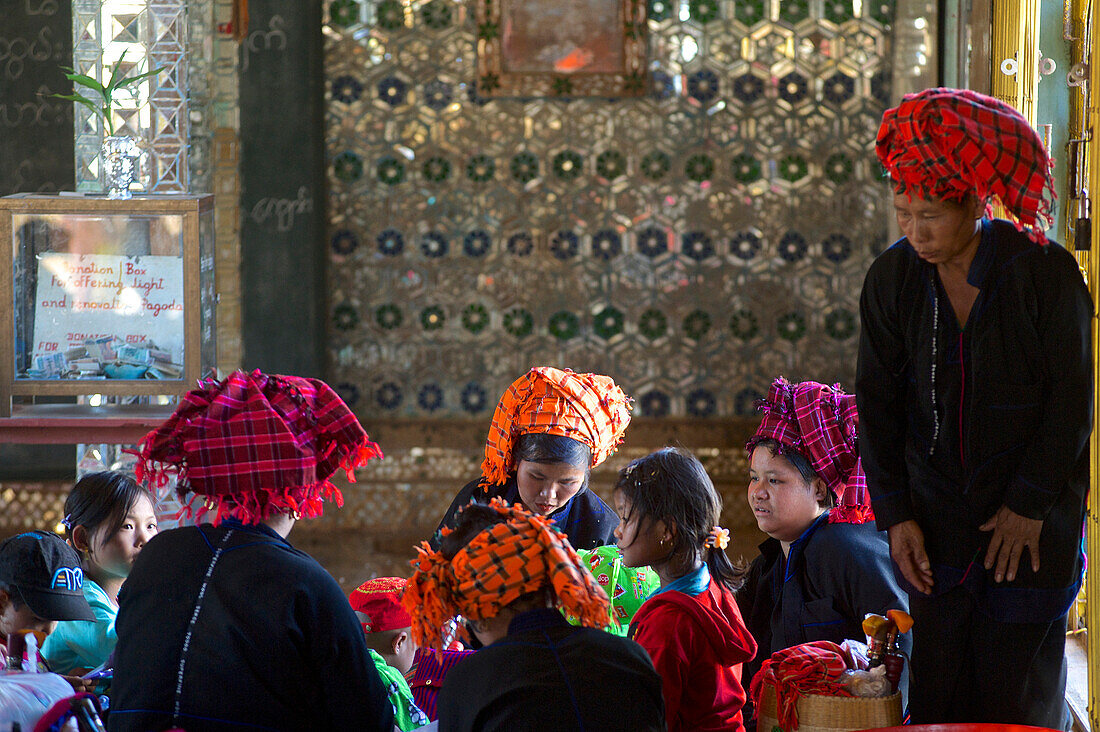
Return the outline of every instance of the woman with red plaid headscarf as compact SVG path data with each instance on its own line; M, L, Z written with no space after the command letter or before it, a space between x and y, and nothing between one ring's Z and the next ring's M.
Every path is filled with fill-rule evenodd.
M481 477L467 484L456 496L438 527L452 526L457 511L475 499L484 502L498 496L509 504L520 503L532 512L547 518L566 535L577 550L615 543L613 534L619 520L613 510L587 488L590 470L604 461L620 444L630 419L631 401L609 376L538 366L509 385L496 408L487 439ZM438 548L438 530L430 543Z
M243 728L292 730L343 729L393 731L393 710L370 655L358 620L337 582L313 559L286 539L297 520L321 515L325 499L342 504L341 492L328 480L339 468L351 472L382 453L330 386L316 379L236 371L224 380L207 379L185 395L171 417L143 440L137 477L163 485L173 472L184 505L206 523L161 532L144 546L119 594L110 725L119 732L182 727L192 732Z
M892 555L908 590L915 627L910 704L913 722L1002 722L1061 728L1066 721L1064 651L1066 613L1078 591L1083 566L1080 542L1088 478L1087 443L1092 423L1091 301L1073 255L1044 238L1052 219L1053 190L1049 158L1040 138L1019 113L997 100L967 90L931 89L909 96L884 115L877 142L878 157L895 182L894 209L903 238L876 259L866 277L861 299L861 330L856 389L859 415L861 456L877 524L888 532ZM982 218L989 202L1000 203L1015 222Z
M883 615L890 609L908 610L908 599L894 577L886 535L875 528L857 445L858 416L854 397L833 386L810 381L792 384L782 377L774 380L767 397L758 404L764 417L747 446L750 464L747 500L760 529L768 535L735 596L743 617L760 650L755 658L744 666L746 686L772 653L803 643L863 638L862 622L867 612ZM904 651L909 651L910 635L899 636ZM755 728L755 718L745 726Z

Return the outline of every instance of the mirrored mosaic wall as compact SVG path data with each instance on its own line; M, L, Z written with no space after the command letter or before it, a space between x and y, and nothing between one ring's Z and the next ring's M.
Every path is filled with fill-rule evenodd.
M871 260L887 243L885 184L873 152L875 132L891 97L889 61L893 1L842 0L649 0L650 85L647 96L631 99L493 99L478 97L475 67L477 28L472 5L450 0L328 0L325 29L330 208L331 379L362 417L489 416L506 384L529 367L545 363L611 374L637 400L636 414L658 417L748 415L774 376L853 383L861 280Z

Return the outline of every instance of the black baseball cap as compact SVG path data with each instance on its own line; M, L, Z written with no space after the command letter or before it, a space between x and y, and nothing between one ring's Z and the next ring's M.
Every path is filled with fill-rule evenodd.
M96 620L93 613L83 594L84 577L79 554L57 535L46 531L33 531L11 537L0 544L0 581L12 587L13 593L17 593L36 616L46 620Z

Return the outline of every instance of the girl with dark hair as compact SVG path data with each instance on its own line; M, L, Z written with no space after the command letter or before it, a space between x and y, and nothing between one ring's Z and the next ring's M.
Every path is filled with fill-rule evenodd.
M660 579L660 588L645 601L631 622L631 636L648 651L661 678L669 731L743 730L742 710L747 697L741 679L742 664L753 658L757 646L742 619L733 595L738 575L725 553L729 532L717 525L723 504L702 464L689 451L665 447L628 465L621 471L614 491L614 503L622 521L615 533L626 566L651 566Z
M587 488L590 471L615 451L630 420L630 400L610 377L539 366L513 382L501 398L490 426L480 477L466 485L454 499L438 528L453 527L457 511L474 500L485 502L497 496L509 504L521 503L530 512L547 518L565 534L576 549L589 549L612 543L618 519L613 510ZM439 530L430 541L434 549L439 547Z
M885 534L876 530L858 451L857 434L859 423L854 397L838 388L810 381L792 384L779 377L761 404L765 416L747 445L750 462L747 500L760 529L770 537L760 545L760 555L752 562L736 598L747 624L761 651L745 668L745 679L748 683L773 652L806 642L863 639L862 622L867 612L883 615L890 609L908 610L907 598L895 579ZM746 707L746 727L756 728L751 708ZM910 647L910 633L898 638L903 651Z
M158 531L152 496L125 473L107 471L87 475L76 483L66 501L64 524L67 540L81 556L84 577L83 592L96 617L94 622L62 621L47 639L41 650L56 673L78 675L103 664L111 654L117 641L115 622L118 611L118 593L141 549Z

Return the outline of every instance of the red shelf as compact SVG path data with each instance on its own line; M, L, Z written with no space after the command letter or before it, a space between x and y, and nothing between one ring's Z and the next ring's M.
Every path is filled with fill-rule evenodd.
M104 443L111 444L134 444L138 442L170 416L175 407L171 405L115 405L101 406L49 404L45 405L14 405L10 418L0 418L0 443L47 444Z

